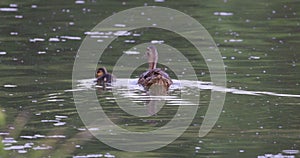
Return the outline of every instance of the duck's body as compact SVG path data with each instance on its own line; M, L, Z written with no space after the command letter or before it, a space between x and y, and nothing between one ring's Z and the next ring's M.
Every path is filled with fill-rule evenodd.
M103 86L109 85L111 84L113 80L113 76L111 74L107 73L107 71L105 67L101 67L103 68L100 68L96 71L95 76L98 79L96 80L98 85Z
M160 87L164 88L165 91L167 91L172 83L173 83L171 79L168 74L159 68L156 68L158 57L158 55L156 47L152 46L151 46L147 48L147 50L146 54L148 58L148 62L149 66L148 71L147 71L140 75L138 82L138 84L143 86L146 90L149 90L152 85L160 86Z

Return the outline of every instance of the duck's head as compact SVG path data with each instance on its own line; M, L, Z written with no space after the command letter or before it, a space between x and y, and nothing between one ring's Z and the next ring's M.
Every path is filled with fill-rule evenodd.
M98 78L108 73L107 72L107 71L105 67L101 67L103 68L99 68L96 72L95 77Z
M156 67L156 66L158 59L158 54L157 50L155 46L150 46L148 47L147 48L146 54L147 56L149 65L149 69L155 69Z

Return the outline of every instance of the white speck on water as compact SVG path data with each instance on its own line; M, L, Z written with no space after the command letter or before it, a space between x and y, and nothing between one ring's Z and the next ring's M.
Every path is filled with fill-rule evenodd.
M299 152L299 150L282 150L283 153L288 154L298 154Z
M274 10L271 12L274 14L277 12Z
M129 36L131 33L127 31L117 31L113 33L115 36Z
M58 38L49 38L49 40L47 41L52 42L59 42L61 40Z
M57 122L59 123L55 123L52 125L57 126L62 126L66 124L66 122Z
M18 153L22 154L23 153L27 153L27 151L25 150L18 150Z
M53 148L50 146L36 146L38 147L34 147L31 149L36 150L47 150Z
M54 135L50 136L46 136L46 138L66 138L66 136L62 135Z
M98 131L100 129L98 128L90 128L87 130L92 131Z
M152 40L151 43L154 44L163 44L165 42L162 40Z
M115 156L110 154L111 153L106 153L104 156L104 157L109 158L115 158Z
M5 147L4 150L23 150L24 148L25 147L21 145L17 145L15 146Z
M9 134L8 132L0 132L0 136L6 135L10 135Z
M86 155L74 156L72 157L74 158L94 158L103 157L103 154L90 154Z
M5 12L14 12L18 11L18 8L0 8L0 11Z
M195 147L195 150L200 150L202 148L200 147Z
M244 153L245 151L246 150L241 150L243 149L239 150L240 153Z
M42 120L40 121L44 123L49 122L60 122L57 120Z
M38 51L37 54L46 54L46 51Z
M258 56L251 56L247 59L252 60L259 60L261 58Z
M142 34L138 34L136 33L132 35L135 37L140 37L141 35Z
M16 88L18 86L16 85L8 84L3 86L5 88Z
M165 2L165 0L154 0L154 2L161 3Z
M17 142L14 138L8 137L6 139L5 137L2 141L3 144L7 144L8 143L12 144L13 143L17 143Z
M114 24L115 27L126 27L126 25L124 24Z
M18 4L10 4L9 7L12 7L17 8L18 6Z
M23 17L23 15L15 15L15 18L18 19L22 19Z
M20 138L27 139L34 139L41 138L45 138L45 135L36 134L32 136L25 136L27 135L23 136L20 136Z
M128 43L135 43L137 41L133 40L126 40L123 42Z
M50 102L62 102L66 100L63 99L50 99L46 101Z
M58 115L56 115L55 118L64 119L68 118L68 116Z
M76 4L85 4L85 1L83 0L76 0L75 3Z
M124 54L132 55L136 55L141 53L137 51L136 51L123 51Z
M37 5L31 5L31 8L37 8Z
M78 145L75 145L76 148L80 148L82 146Z
M34 39L29 39L29 41L34 43L37 42L42 42L46 40L42 38L32 38Z
M74 26L75 24L75 22L69 22L69 24L70 26Z
M243 42L243 40L241 39L229 39L229 42Z
M230 12L214 12L214 15L221 16L232 16L234 14Z
M2 51L1 53L0 51L0 55L6 55L7 53Z
M81 37L69 36L61 36L59 37L63 39L76 40L81 40Z
M10 35L15 36L19 35L18 34L18 32L10 32Z

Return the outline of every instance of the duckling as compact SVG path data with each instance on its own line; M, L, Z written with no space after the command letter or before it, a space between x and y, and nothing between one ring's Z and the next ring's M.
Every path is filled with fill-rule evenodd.
M103 86L103 87L107 85L111 85L111 84L113 80L113 76L107 72L106 68L105 67L101 67L103 68L100 68L96 71L95 76L98 79L96 80L98 85Z
M155 85L163 88L165 92L166 91L167 91L172 83L173 83L171 79L168 74L159 68L156 68L158 59L158 54L157 50L155 46L148 46L147 49L146 53L148 60L148 66L149 64L148 70L140 75L138 82L138 84L142 86L147 90L149 90L152 85Z

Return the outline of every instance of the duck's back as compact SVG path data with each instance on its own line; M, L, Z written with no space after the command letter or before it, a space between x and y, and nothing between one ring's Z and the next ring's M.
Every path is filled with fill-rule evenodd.
M168 74L162 70L158 68L154 68L156 69L149 70L145 72L139 77L138 84L142 85L145 89L149 89L153 84L158 85L160 85L168 89L173 82L172 81Z

